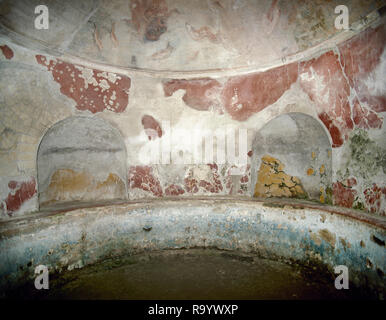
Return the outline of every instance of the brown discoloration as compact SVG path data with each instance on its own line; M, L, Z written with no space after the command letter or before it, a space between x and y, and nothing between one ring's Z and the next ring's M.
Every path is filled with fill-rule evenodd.
M206 26L204 26L198 29L196 29L192 26L190 24L186 23L185 25L187 32L192 39L196 41L201 41L206 39L213 43L219 43L221 40L220 32L214 33L214 32L210 27Z
M380 246L385 247L385 241L381 239L374 235L371 235L370 239L375 243Z
M277 4L278 0L273 0L271 4L271 6L269 10L266 15L267 19L271 22L273 21L275 9L277 10Z
M188 177L184 178L185 188L188 193L197 193L199 189L197 183L198 185L198 181L192 177L191 173L189 173Z
M31 177L32 178L28 181L19 182L15 181L9 181L8 186L11 190L8 195L4 202L6 206L6 212L10 217L15 212L19 210L23 203L32 198L36 193L36 183L35 178Z
M362 104L361 105L357 99L355 99L353 109L353 120L355 124L358 128L368 129L372 128L379 129L382 127L383 123L383 118L377 114L377 113L372 110L370 110Z
M386 111L386 100L385 96L375 96L370 93L366 80L370 74L379 64L383 52L386 44L386 40L385 23L375 28L369 28L362 32L358 35L339 45L339 49L341 56L342 64L346 75L352 88L355 88L357 94L364 114L371 114L373 120L369 119L368 124L371 128L378 127L379 117L371 111L378 112L382 112Z
M94 39L97 46L100 52L103 48L103 45L101 40L100 37L96 24L94 24Z
M366 267L370 269L373 267L373 263L371 261L367 256L366 259Z
M304 191L299 178L288 175L284 172L284 164L277 159L268 155L262 156L262 162L258 174L257 182L255 187L254 196L257 197L304 197L306 193Z
M167 19L163 17L154 17L146 27L145 38L150 41L157 41L163 33L165 33L167 29Z
M310 176L314 174L314 170L312 168L308 168L307 171L307 175Z
M174 50L174 47L171 46L169 42L168 43L166 47L166 48L156 52L150 56L154 60L162 60L166 59L171 55Z
M3 46L0 46L0 49L5 57L5 58L9 60L13 58L14 54L12 50L9 46L5 45L1 45Z
M310 230L310 237L313 242L318 246L320 246L322 242L322 241L318 235L314 233L313 234Z
M232 118L239 121L245 121L252 115L260 111L277 101L290 87L297 80L298 74L298 63L291 64L269 70L265 72L235 77L230 78L226 83L222 95L223 101L225 108Z
M182 187L178 185L173 184L169 186L165 189L165 194L168 196L176 196L181 195L185 193L184 189Z
M339 56L332 51L329 51L319 57L300 64L300 73L299 80L302 87L309 96L311 100L317 104L318 115L330 133L333 143L333 147L340 147L348 137L348 133L353 129L353 122L351 116L351 110L348 98L350 94L350 87L341 68L339 60Z
M264 33L268 35L271 34L279 22L281 13L280 8L277 4L278 4L278 0L273 0L270 8L265 16L265 20L263 26Z
M163 195L162 187L158 179L154 176L152 167L148 166L134 166L129 169L129 185L131 189L138 188L150 192L155 196L160 197Z
M218 193L223 190L223 188L218 171L218 167L217 164L206 164L207 167L203 166L200 170L206 170L205 179L198 177L195 173L195 168L192 168L187 171L186 176L184 180L185 184L185 190L189 193L196 193L200 191L205 193L207 192L214 193Z
M364 193L366 204L366 209L372 213L378 212L380 216L386 216L386 215L385 211L381 210L381 205L382 201L386 201L386 187L380 187L376 184L374 183L372 187L368 188L365 189Z
M318 231L319 236L324 240L330 244L333 248L335 248L336 238L335 234L332 234L329 230L325 229L322 229Z
M351 248L351 244L345 239L341 237L339 237L339 240L343 247L346 252L346 248Z
M115 48L117 48L119 46L119 42L116 36L115 31L115 22L112 23L111 35L110 33L111 39Z
M144 115L142 118L142 124L144 128L149 140L153 140L159 137L162 137L163 132L162 131L161 127L158 122L152 116L148 115Z
M11 189L16 189L17 185L18 187L18 182L13 180L12 180L8 183L8 187Z
M356 190L352 189L348 186L346 186L341 182L338 181L333 184L333 189L334 203L337 205L345 207L350 208L352 207L357 193Z
M99 181L92 175L86 172L77 172L71 169L59 169L52 174L49 186L43 193L42 198L43 196L42 206L54 203L54 202L77 201L83 201L120 198L124 198L125 192L125 186L123 181L114 173L109 173L108 177L103 181Z
M211 170L212 176L211 174L211 179L208 181L204 180L200 180L199 182L199 186L203 188L207 191L213 193L219 193L219 191L223 190L223 187L221 182L219 178L218 169L218 168L217 164L208 164Z
M96 190L100 192L104 193L108 192L111 187L115 188L117 186L119 190L118 190L117 194L124 194L125 192L125 187L123 181L115 174L111 173L110 172L108 177L105 181L99 182L97 183Z
M159 40L160 36L167 31L167 19L175 10L168 11L168 7L165 0L134 0L130 2L131 18L133 24L137 31L138 32L143 34L145 40L151 41L155 41Z
M377 113L386 111L386 100L384 96L373 96L368 86L368 80L376 67L380 62L380 58L386 44L385 27L381 25L375 29L370 28L340 45L338 53L329 51L317 58L299 64L300 84L312 101L316 103L319 117L329 131L333 142L333 147L340 147L348 138L349 133L356 127L367 129L371 128L380 129L383 124L383 117ZM350 103L350 96L355 89L355 95Z
M210 108L219 109L221 110L221 102L219 98L219 94L221 90L221 84L217 80L206 78L201 79L183 80L171 80L163 84L164 92L166 97L173 95L173 93L180 89L186 90L183 99L185 104L197 110L209 110Z
M76 108L80 110L88 110L94 113L108 110L119 113L124 111L128 105L129 97L129 90L131 86L131 79L125 76L77 66L58 60L54 60L49 61L45 56L37 55L36 58L37 62L47 68L52 74L54 80L61 85L60 89L61 93L72 99L77 103Z
M240 178L240 183L247 183L249 180L248 175L245 175Z

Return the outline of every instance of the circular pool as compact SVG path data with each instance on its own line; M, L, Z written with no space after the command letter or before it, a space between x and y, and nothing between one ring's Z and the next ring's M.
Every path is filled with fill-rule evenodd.
M281 200L260 201L240 198L202 198L198 199L168 199L148 201L125 202L57 211L45 211L21 218L15 218L1 224L0 265L2 297L22 296L26 298L115 299L289 299L360 298L383 299L385 291L385 220L356 211L314 204L310 202ZM39 265L46 266L49 272L50 290L36 290L34 286L35 268ZM347 267L349 289L336 289L336 278L342 275L335 268L339 266Z

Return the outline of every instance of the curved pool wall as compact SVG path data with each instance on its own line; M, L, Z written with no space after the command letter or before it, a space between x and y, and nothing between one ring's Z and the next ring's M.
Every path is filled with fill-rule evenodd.
M384 219L371 217L359 212L326 206L321 206L299 202L268 201L267 203L250 199L169 199L120 203L88 208L82 208L61 212L42 212L33 216L14 219L0 224L0 285L3 297L6 290L26 281L33 281L35 267L42 264L48 266L50 272L75 269L109 258L155 250L203 247L207 247L251 253L270 259L281 259L306 264L320 264L333 271L334 266L343 265L348 267L350 285L364 287L374 290L376 296L383 298L385 291L386 256L385 252L386 224Z

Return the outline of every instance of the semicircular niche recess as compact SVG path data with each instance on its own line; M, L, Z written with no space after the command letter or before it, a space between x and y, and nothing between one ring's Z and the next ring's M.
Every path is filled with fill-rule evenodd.
M279 197L286 197L318 200L323 203L331 203L331 180L332 175L331 144L329 138L321 124L311 116L300 113L287 113L279 116L271 120L260 130L256 134L253 144L253 150L251 178L253 196L262 198Z
M115 199L123 199L127 198L126 160L126 151L124 143L119 131L98 117L71 117L57 123L50 128L43 138L39 146L37 158L39 200L40 208L58 203Z

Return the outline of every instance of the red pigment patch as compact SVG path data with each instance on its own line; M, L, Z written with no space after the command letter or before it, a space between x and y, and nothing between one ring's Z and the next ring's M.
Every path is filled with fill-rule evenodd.
M356 190L351 189L351 188L344 185L340 182L338 181L333 184L333 191L334 201L335 205L344 206L342 207L352 208L353 204L356 194Z
M249 181L250 173L250 164L247 164L246 171L246 172L240 179L240 190L238 190L239 195L240 194L244 194L246 190L246 189L242 187L249 187L246 185Z
M171 80L163 84L164 92L165 96L168 97L178 90L181 89L185 90L185 93L183 97L185 104L194 109L202 111L208 111L211 107L214 109L222 110L219 96L221 91L221 84L217 81L212 79L206 78L201 79L183 80Z
M348 139L348 134L353 128L353 122L351 118L351 111L348 98L350 94L350 87L343 73L337 55L330 51L317 58L300 64L300 85L308 95L312 101L316 103L319 117L329 131L333 142L333 147L338 147L342 145L344 141Z
M380 211L382 201L385 201L386 191L386 187L379 187L374 183L372 187L365 190L364 193L366 201L366 208L372 213L378 213L382 216L386 215L384 211Z
M212 43L216 43L220 42L221 38L220 39L220 34L218 33L215 34L208 26L204 26L198 29L196 29L192 26L190 24L186 23L186 30L193 40L197 41L201 41L207 39Z
M253 153L253 151L251 150L247 153L248 157L252 157Z
M266 15L267 19L271 22L273 21L274 12L277 7L277 4L278 0L273 0L270 8Z
M15 211L19 210L23 203L32 198L36 192L36 184L35 179L33 176L30 181L16 183L15 181L10 181L8 185L12 190L4 201L6 205L8 215L11 216Z
M374 29L369 28L358 35L338 46L341 56L342 63L346 75L349 80L351 87L355 88L358 96L361 103L367 103L370 108L376 112L382 112L386 111L386 97L382 96L372 96L366 83L365 80L372 80L368 78L371 73L377 66L380 62L381 56L386 45L386 26L384 24Z
M197 193L200 189L201 188L205 191L212 193L219 193L223 188L222 184L219 178L218 169L218 168L217 164L206 164L210 167L212 175L210 181L203 180L199 180L199 181L193 177L193 175L192 171L189 172L187 177L184 179L186 191L190 193Z
M291 64L269 70L265 72L249 75L233 77L226 82L222 95L225 108L234 120L244 121L254 114L277 101L290 87L297 80L298 74L298 63Z
M332 147L338 147L342 145L344 141L343 141L341 132L339 128L335 125L333 119L325 112L320 112L319 117L328 130L332 139L333 142Z
M220 190L223 190L222 184L220 180L219 179L218 168L217 164L209 164L207 165L211 168L212 174L212 181L208 182L210 181L200 180L199 182L199 186L203 188L207 191L213 193L219 193Z
M173 184L169 186L165 189L165 194L168 196L177 196L185 193L185 192L182 187L178 185Z
M361 105L357 99L356 98L353 104L353 118L355 125L359 128L368 129L372 128L376 128L380 129L382 127L383 123L383 118L378 116L375 112Z
M199 189L197 183L198 185L198 181L192 177L190 172L190 175L184 179L185 187L186 191L189 193L197 193Z
M8 183L8 187L11 189L15 189L17 187L18 183L18 182L13 180Z
M230 175L229 174L226 178L226 188L229 189L233 187L233 183Z
M241 183L247 183L249 180L248 175L245 175L241 177L240 180Z
M129 169L129 184L130 188L138 188L147 191L152 192L156 196L161 197L163 193L159 180L152 174L152 168L148 166L134 166Z
M358 184L357 183L357 182L355 178L353 177L347 179L345 179L347 180L342 182L346 187L350 187L350 188Z
M5 57L5 58L9 60L13 58L14 54L11 48L10 49L7 45L4 45L0 46L0 48L2 52Z
M153 140L157 138L158 137L162 137L163 132L159 124L152 116L148 115L144 115L142 118L142 124L144 128L149 140Z
M58 60L51 60L50 63L45 56L40 55L36 55L36 59L38 63L46 67L52 74L55 81L61 85L60 89L61 93L72 99L77 103L76 108L80 110L88 110L94 113L109 110L118 113L123 112L128 105L129 91L131 84L130 78L122 75L117 75L97 70L80 67Z

